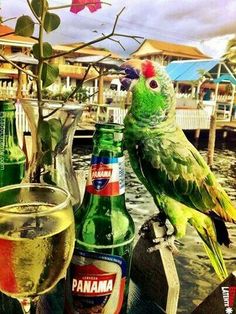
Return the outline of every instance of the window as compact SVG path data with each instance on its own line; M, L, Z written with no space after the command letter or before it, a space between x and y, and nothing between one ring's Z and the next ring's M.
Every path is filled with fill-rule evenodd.
M12 46L11 49L12 53L22 52L22 48L20 47L16 47Z

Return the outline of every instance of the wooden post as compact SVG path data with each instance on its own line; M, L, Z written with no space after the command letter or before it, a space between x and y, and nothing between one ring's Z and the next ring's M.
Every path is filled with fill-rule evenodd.
M150 240L141 237L138 241L134 249L131 271L131 278L140 289L142 294L146 297L157 303L162 308L166 311L167 314L176 314L178 302L180 285L172 253L169 248L165 247L151 253L147 253L147 249L154 245ZM158 221L152 224L154 237L158 237L163 236L163 233L167 230L162 226L160 227Z
M212 116L211 114L210 127L209 132L208 149L207 158L207 162L210 167L213 165L214 153L215 146L216 130L216 116L214 113Z
M230 121L232 121L232 115L234 103L235 93L235 85L234 84L230 84L232 85L232 92L230 104Z
M224 140L226 137L227 139L228 133L227 131L223 131L223 136Z
M67 76L66 79L66 88L69 89L70 87L70 82L71 84L70 80L71 81L69 76Z
M200 131L202 130L199 129L197 129L195 130L194 139L198 141L198 140L200 136Z
M22 72L21 70L18 70L18 77L17 88L16 95L16 99L18 99L22 98L22 89L23 85Z
M98 104L103 104L104 102L103 96L104 86L104 80L103 75L104 69L102 65L100 68L99 74L98 89Z
M216 110L217 104L217 100L219 87L219 83L217 83L216 86L215 94L215 98L216 104L213 112L211 116L209 134L208 147L207 162L210 167L213 165L214 151L215 147L216 131L216 120L217 114ZM217 74L217 78L221 77L220 76L221 70L221 64L219 64Z

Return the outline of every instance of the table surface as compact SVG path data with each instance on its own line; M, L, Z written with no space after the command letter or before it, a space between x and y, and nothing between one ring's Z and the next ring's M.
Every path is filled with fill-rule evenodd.
M129 290L129 304L127 314L162 314L167 313L159 307L157 303L154 302L144 295L138 286L131 280ZM64 309L64 300L60 297L61 291L58 291L58 297L55 297L55 294L51 295L51 297L49 293L47 298L41 297L45 301L40 303L36 312L34 308L32 308L32 314L64 314L63 307ZM0 294L0 314L16 314L21 313L21 310L18 301L10 299L2 294Z
M126 314L162 314L166 313L158 304L154 302L144 295L144 294L138 286L131 280L130 282L129 293L129 300L128 313Z

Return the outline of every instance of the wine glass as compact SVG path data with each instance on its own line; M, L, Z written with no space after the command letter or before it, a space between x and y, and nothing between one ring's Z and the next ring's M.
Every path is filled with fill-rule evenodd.
M21 305L24 314L29 314L31 301L37 301L38 297L52 289L57 284L60 279L64 278L72 256L75 240L74 219L69 192L55 186L36 184L38 183L30 183L7 186L0 188L0 250L1 254L0 261L0 291L9 296L18 299Z

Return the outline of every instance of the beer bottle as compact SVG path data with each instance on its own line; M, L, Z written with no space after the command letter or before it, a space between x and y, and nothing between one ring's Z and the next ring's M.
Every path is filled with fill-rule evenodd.
M18 141L16 129L15 107L12 101L8 100L0 100L0 187L6 186L6 185L19 183L23 179L25 170L25 164L26 160L25 155L18 145ZM10 314L21 313L21 308L19 302L15 299L11 298L7 296L0 292L0 314Z
M8 100L0 100L0 187L12 184L20 183L24 176L25 170L26 157L24 153L19 146L18 141L16 128L15 107L12 101Z
M73 313L98 313L111 314L126 313L128 292L130 266L134 236L134 223L126 208L125 201L125 168L123 152L123 125L111 124L96 124L96 128L93 140L93 150L90 169L87 182L84 199L81 207L75 215L76 225L76 241L74 254L70 269L70 276L71 290L73 301Z

